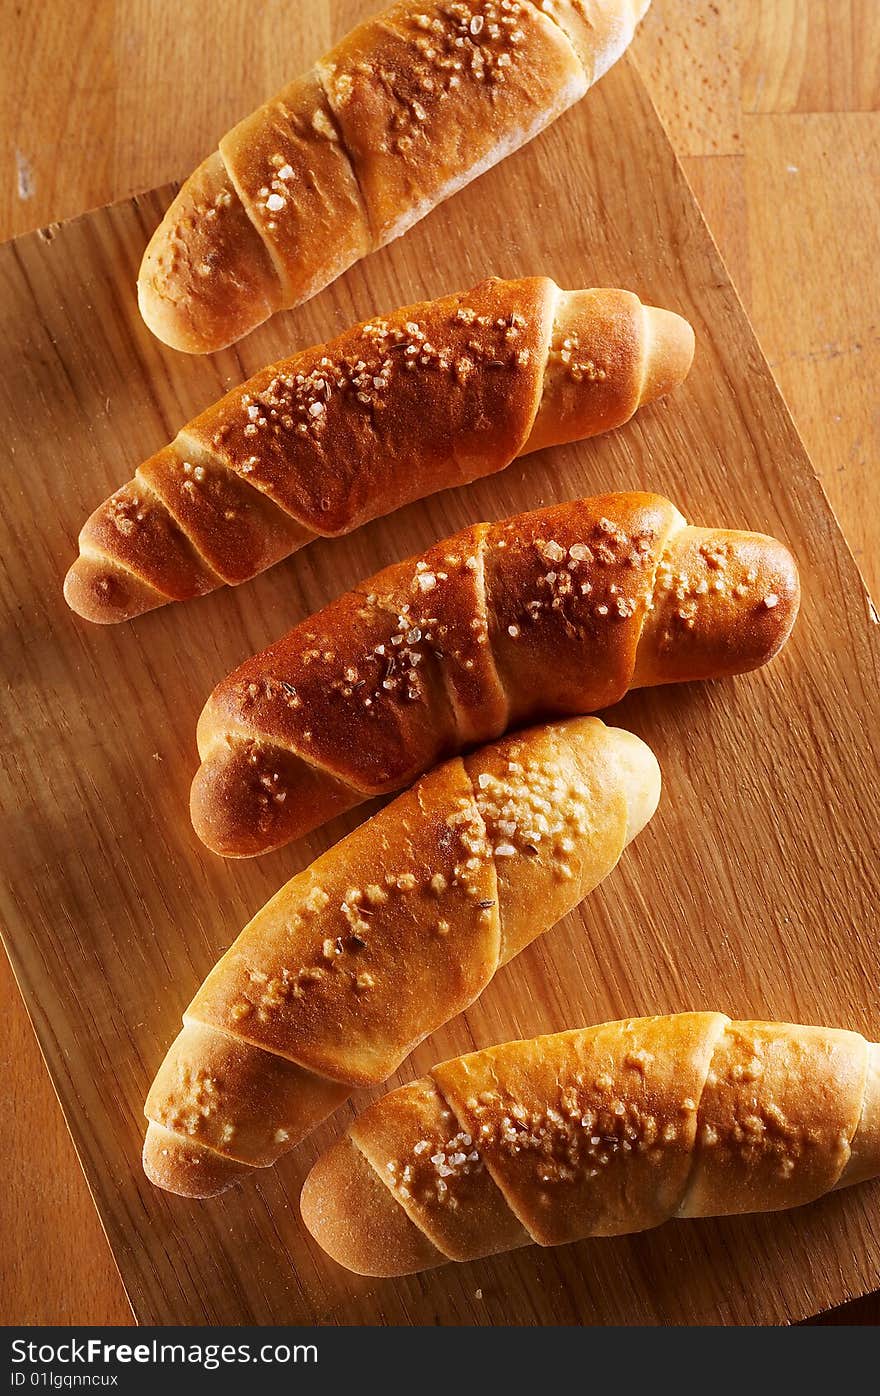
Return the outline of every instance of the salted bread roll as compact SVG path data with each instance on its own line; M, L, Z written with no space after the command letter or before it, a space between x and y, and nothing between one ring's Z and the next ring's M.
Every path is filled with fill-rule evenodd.
M167 345L193 354L217 350L238 339L277 310L304 302L365 254L395 238L451 194L530 139L585 93L626 48L649 0L400 0L356 27L308 71L228 132L213 153L184 184L146 248L138 279L138 300L145 323Z
M167 603L199 596L225 585L239 585L318 537L339 536L423 496L500 471L515 458L544 447L589 437L624 424L640 406L668 392L684 379L691 365L695 338L688 322L672 312L645 305L631 292L609 289L562 291L547 277L503 281L493 278L463 293L408 306L355 326L331 342L308 348L262 370L189 423L93 512L79 535L80 554L66 575L65 596L73 611L96 623L120 622Z
M648 1229L675 1217L717 1216L801 1206L834 1189L880 1175L880 1046L851 1031L765 1022L733 1022L720 1013L685 1013L662 1017L631 1019L486 1049L437 1066L428 1077L389 1094L363 1112L346 1134L318 1160L305 1182L301 1202L304 1221L315 1239L337 1262L360 1274L389 1276L477 1258L531 1243L548 1246Z
M737 674L758 667L775 656L791 632L800 602L796 562L785 545L766 535L688 525L673 503L654 494L624 493L571 501L490 524L476 524L369 578L239 667L218 684L201 714L197 731L201 764L191 788L191 813L196 832L211 849L226 856L249 856L276 848L362 800L401 788L446 755L538 719L600 711L619 701L630 688Z
M144 1167L152 1181L174 1192L203 1197L229 1185L251 1168L268 1166L297 1143L356 1088L383 1082L422 1038L471 1004L500 967L561 918L607 875L656 809L660 787L658 764L647 746L632 734L588 718L534 729L438 767L290 881L248 925L199 990L148 1094Z

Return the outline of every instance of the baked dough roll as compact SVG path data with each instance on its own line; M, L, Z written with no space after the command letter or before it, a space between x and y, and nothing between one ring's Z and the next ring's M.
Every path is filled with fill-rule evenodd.
M211 849L227 856L248 856L276 848L369 797L399 789L448 754L540 718L597 712L620 700L631 687L736 674L766 663L786 641L798 612L799 586L795 562L784 545L764 535L689 526L674 505L658 495L632 493L572 501L493 524L478 524L367 580L239 667L216 687L198 721L200 765L192 786L191 811L196 832Z
M79 536L79 555L64 581L67 603L84 618L101 624L125 620L173 600L182 600L245 581L320 536L339 536L427 494L500 471L517 456L612 429L627 421L640 406L669 391L687 376L695 341L689 323L672 312L643 305L631 292L611 289L562 291L546 276L513 280L489 279L469 291L410 306L357 325L330 343L306 349L261 371L188 424L89 517Z
M302 1190L302 1214L311 1234L336 1261L359 1274L390 1276L477 1258L531 1243L548 1246L645 1230L675 1217L717 1216L802 1206L829 1191L880 1175L880 1046L853 1032L780 1023L734 1022L718 1012L633 1019L496 1046L439 1065L429 1076L379 1099L316 1163Z
M138 279L139 305L145 322L162 341L185 352L211 352L234 342L279 309L307 300L362 256L401 234L434 206L527 141L584 94L625 49L649 0L400 0L359 25L309 71L232 129L180 190L146 249Z
M290 881L250 923L204 982L184 1016L184 1026L161 1067L148 1096L144 1167L155 1184L186 1195L205 1196L227 1186L251 1168L268 1166L300 1140L356 1088L385 1081L421 1039L472 1003L499 968L569 911L612 870L626 845L650 819L659 798L660 775L651 750L635 736L590 717L534 729L438 767Z

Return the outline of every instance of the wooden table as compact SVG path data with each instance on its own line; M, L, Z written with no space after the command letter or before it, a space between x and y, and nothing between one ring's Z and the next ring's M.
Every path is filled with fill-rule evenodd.
M636 54L870 588L880 595L880 559L875 548L880 486L868 463L877 459L880 340L868 230L880 214L880 8L870 0L743 0L723 6L701 0L656 0L635 44ZM5 237L188 172L224 127L287 77L278 30L290 8L265 0L258 27L235 0L214 0L210 32L202 33L203 6L155 0L99 0L85 12L50 0L38 8L2 0L0 10L15 58L0 75L0 119L12 138L0 154L0 236ZM1 963L0 988L8 1004L0 1060L9 1185L0 1198L0 1235L4 1236L0 1321L130 1323L129 1310L7 965ZM876 1322L880 1305L873 1299L837 1312L836 1321ZM226 74L223 85L200 85L191 78L195 63ZM333 5L323 6L329 37Z

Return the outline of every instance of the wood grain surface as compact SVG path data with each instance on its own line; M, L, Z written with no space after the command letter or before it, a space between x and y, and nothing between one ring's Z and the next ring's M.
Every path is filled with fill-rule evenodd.
M880 403L880 319L874 239L865 233L880 223L880 5L874 0L728 0L722 5L701 0L654 0L634 44L634 55L749 314L752 324L872 594L880 597Z
M864 229L876 215L876 165L878 148L876 43L870 44L872 5L746 0L721 8L682 0L656 0L633 50L752 315L867 576L876 587L877 482L870 471L877 454L876 357L876 299L861 293L874 273ZM39 8L3 3L14 47L33 61L6 63L0 71L0 118L14 139L0 151L0 234L8 234L185 170L230 122L292 71L290 50L274 41L280 6L264 5L265 24L244 26L240 4L215 4L210 35L201 32L199 5L100 0L81 22L79 9L52 1ZM10 1184L0 1199L0 1233L4 1238L0 1283L0 1318L8 1321L125 1321L130 1316L30 1032L4 964L0 980L7 1004L0 1060ZM297 43L315 53L346 23L346 7L314 2ZM183 78L196 48L207 70L224 74L222 83L187 84L185 121L179 117ZM107 486L126 472L103 466ZM60 158L75 138L78 159ZM842 330L836 341L824 333L828 322ZM49 69L57 81L32 86ZM132 460L120 429L126 469ZM147 445L163 439L159 425Z

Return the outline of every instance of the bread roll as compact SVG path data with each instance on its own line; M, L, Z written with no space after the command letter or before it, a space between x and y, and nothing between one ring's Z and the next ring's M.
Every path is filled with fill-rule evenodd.
M315 1165L302 1188L302 1214L313 1237L337 1262L360 1274L391 1276L481 1257L531 1243L548 1246L645 1230L669 1219L776 1210L803 1205L834 1189L880 1175L880 1046L853 1032L780 1023L733 1022L721 1013L695 1013L633 1019L492 1047L440 1065L425 1078L379 1099Z
M493 524L477 524L372 577L241 665L215 688L197 725L201 764L191 791L194 829L211 849L227 856L249 856L276 848L368 797L397 790L444 756L536 719L596 712L620 700L629 688L736 674L762 665L775 655L792 630L799 603L798 569L786 546L764 535L689 526L672 503L658 495L631 493L571 501Z
M214 351L238 339L277 310L308 299L366 253L400 235L438 203L530 139L585 93L627 46L649 0L400 0L358 26L316 64L230 131L179 192L147 247L138 278L139 307L146 323L168 346L194 353Z
M621 425L642 405L669 391L686 376L693 356L694 336L688 321L619 290L562 291L547 277L488 281L470 290L375 317L335 339L267 367L188 424L89 517L79 536L80 555L68 572L64 593L71 608L96 624L126 620L166 603L242 583L319 536L340 536L415 499L504 469L514 458L543 447L594 435Z
M228 1186L250 1168L269 1166L336 1108L354 1088L383 1082L422 1038L471 1004L500 967L561 918L612 870L626 845L652 816L659 797L660 775L651 750L631 734L589 717L535 729L438 767L290 881L251 922L204 982L184 1016L184 1026L159 1070L146 1104L145 1168L152 1182L185 1195L204 1196Z

